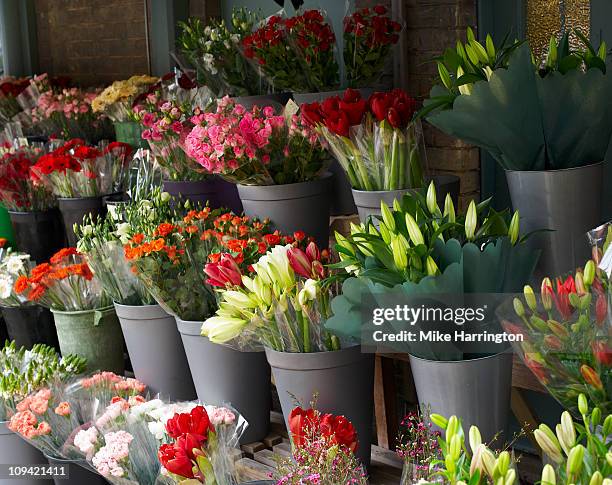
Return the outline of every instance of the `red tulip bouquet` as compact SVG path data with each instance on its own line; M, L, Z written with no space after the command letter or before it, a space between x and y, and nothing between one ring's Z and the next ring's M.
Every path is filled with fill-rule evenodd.
M249 110L227 97L219 101L215 113L206 113L193 117L194 127L185 139L185 151L205 172L217 174L239 184L260 185L288 184L309 181L320 177L325 171L328 165L328 159L322 146L318 143L316 132L304 123L301 116L289 112L289 104L282 115L277 114L273 108L269 106L263 108L256 106Z
M350 87L368 87L378 80L384 69L385 65L389 59L394 45L398 43L401 25L389 18L387 8L381 4L371 8L363 8L344 18L344 60L347 82Z
M129 166L131 151L131 147L127 144L116 142L98 147L89 146L81 139L72 139L53 151L40 157L32 169L35 176L39 178L52 190L53 194L59 197L93 197L103 195L122 190L126 185L129 174Z
M334 89L338 85L339 71L335 49L335 35L329 23L320 10L309 10L299 15L289 18L278 15L271 16L261 27L242 40L242 49L246 58L252 60L269 84L279 91L316 92Z
M50 188L31 170L43 153L42 149L35 147L23 147L16 150L5 153L0 160L0 200L6 209L13 211L45 211L57 204Z
M612 411L612 325L608 310L607 280L603 274L597 276L594 261L588 261L583 269L569 276L565 280L545 278L542 282L540 294L536 295L530 286L526 286L523 295L506 304L498 311L506 332L521 336L523 340L514 344L519 355L537 378L562 405L578 416L577 396L582 393L606 415Z
M18 96L29 86L30 80L26 78L16 79L18 78L5 78L0 81L0 120L4 122L10 121L13 117L19 113L22 109L17 100Z
M375 93L366 101L357 90L347 89L342 97L335 96L327 99L323 102L302 105L302 118L316 129L346 173L350 183L354 189L367 191L418 188L423 187L424 144L420 122L412 120L417 108L417 102L401 89Z
M295 485L306 484L336 485L341 484L367 484L367 476L364 470L359 464L354 454L358 447L358 441L357 434L352 424L346 417L329 414L323 414L317 409L296 407L292 411L289 418L289 424L293 447L293 458L283 460L279 465L277 472L279 483Z

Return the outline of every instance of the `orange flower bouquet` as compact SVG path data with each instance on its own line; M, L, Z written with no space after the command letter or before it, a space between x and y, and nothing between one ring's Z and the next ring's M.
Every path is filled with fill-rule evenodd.
M96 309L106 307L111 304L82 255L74 248L64 248L56 253L49 261L36 266L26 275L22 275L15 281L15 292L26 297L30 301L51 309L61 311L79 311Z

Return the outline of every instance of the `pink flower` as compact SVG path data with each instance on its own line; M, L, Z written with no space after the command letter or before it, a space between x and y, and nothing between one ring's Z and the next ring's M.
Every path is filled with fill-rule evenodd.
M57 415L63 416L67 416L70 415L71 411L70 403L66 402L62 402L58 404L54 411Z
M147 112L143 115L142 120L142 124L146 127L151 127L153 124L155 120L153 114L149 113L151 112Z

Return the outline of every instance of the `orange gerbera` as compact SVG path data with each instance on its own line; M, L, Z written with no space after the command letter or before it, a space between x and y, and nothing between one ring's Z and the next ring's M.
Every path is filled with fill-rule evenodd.
M66 278L71 275L70 274L68 270L68 268L59 268L49 273L48 277L51 279L61 280Z
M56 264L60 262L65 258L69 257L70 256L78 254L78 252L76 248L72 247L67 247L69 248L62 248L51 257L50 260L51 263Z
M15 288L16 293L20 294L24 292L29 286L29 282L27 277L22 275L18 277L14 285L14 290Z
M29 301L36 301L40 299L45 293L47 288L43 285L37 285L37 286L33 288L30 292L27 297Z
M6 245L8 241L7 238L0 238L0 248L6 247L4 246Z

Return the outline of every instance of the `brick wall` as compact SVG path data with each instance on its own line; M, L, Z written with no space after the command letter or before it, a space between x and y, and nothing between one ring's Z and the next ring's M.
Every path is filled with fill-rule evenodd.
M200 18L205 19L217 17L221 17L221 6L219 0L189 0L189 15Z
M54 75L65 75L85 86L107 84L114 80L126 78L134 74L148 73L147 50L145 33L144 0L106 0L102 2L91 0L36 0L36 16L40 64L41 72L48 72Z

